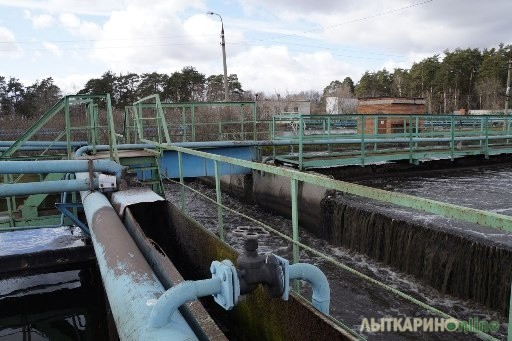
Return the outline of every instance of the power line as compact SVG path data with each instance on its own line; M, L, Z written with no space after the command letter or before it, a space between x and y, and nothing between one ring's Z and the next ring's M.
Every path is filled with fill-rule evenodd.
M382 12L348 21L333 25L320 27L304 31L300 33L283 34L264 39L249 39L255 42L260 42L272 40L284 45L299 46L335 51L343 51L347 49L340 49L281 41L275 40L286 37L298 36L307 33L330 29L357 22L363 21L390 14L402 11L429 3L435 0L426 0L421 2L406 6ZM127 38L97 39L69 40L47 40L43 42L37 41L0 41L0 46L3 44L38 44L42 43L63 44L90 43L117 41L132 41L145 40L143 41L176 38L186 38L191 36L185 35L170 35L170 36ZM196 43L173 43L151 44L137 45L115 46L106 46L98 47L96 46L84 47L60 48L59 51L65 51L101 49L122 49L142 47L182 46L186 46L202 44L214 44L212 43ZM380 60L385 58L376 58L347 55L333 54L341 57L356 58ZM379 55L384 56L406 58L405 56L401 55L386 54L373 52L365 52L365 54ZM47 51L47 48L37 48L35 49L26 49L23 51ZM232 45L241 45L256 46L256 44L246 43L232 43ZM194 35L195 37L204 36L218 36L215 34L205 34L201 35ZM0 52L8 52L13 51L10 49L0 49Z
M262 41L273 40L285 37L298 36L305 33L309 33L324 30L330 29L341 26L353 23L367 20L386 15L406 10L415 7L427 4L435 0L427 0L422 2L399 8L394 9L387 11L364 17L359 18L333 25L328 26L324 26L309 30L303 31L299 33L284 34L273 37L262 39L257 40Z
M77 43L85 43L89 42L91 43L103 41L124 41L143 40L147 41L148 40L157 40L173 38L203 37L214 36L219 36L216 34L203 34L199 35L195 35L193 36L185 35L161 36L155 37L148 37L126 38L122 38L100 39L86 39L64 40L45 40L44 42L60 44L60 43L64 44ZM33 44L42 43L39 40L35 41L30 41L0 41L0 44Z

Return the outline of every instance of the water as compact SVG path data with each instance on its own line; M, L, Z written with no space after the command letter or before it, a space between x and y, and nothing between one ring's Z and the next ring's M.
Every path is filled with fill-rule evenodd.
M497 166L445 171L434 171L424 174L387 176L387 177L362 180L356 182L364 185L432 199L455 204L467 207L480 209L507 215L512 215L512 169L510 165Z
M29 275L21 274L3 274L0 278L0 340L103 340L108 338L107 329L105 299L100 278L95 268L85 267L67 271L45 273L35 273L31 271ZM0 256L29 253L47 250L80 246L84 245L84 236L78 227L61 227L0 233Z
M402 298L345 270L339 268L313 253L301 250L300 261L315 264L325 272L329 280L331 289L331 315L338 320L355 330L359 330L363 318L396 317L430 317L435 315ZM448 295L444 295L431 287L420 282L412 276L401 273L390 267L342 247L334 247L300 229L300 241L305 244L364 274L376 279L413 297L464 321L474 318L488 321L495 320L500 323L500 330L494 336L502 339L506 338L507 319L497 312L476 303L459 299ZM290 220L282 217L273 215L257 206L244 204L224 193L222 197L223 204L265 223L288 236L292 235ZM217 233L217 210L215 205L186 189L186 207L189 214L210 230ZM258 225L237 215L224 211L224 225L226 241L240 252L243 248L243 235L240 231L240 227L253 227L257 233ZM363 332L364 336L370 339L391 340L426 338L438 340L469 339L477 339L471 334L451 333L371 333ZM291 243L273 233L261 233L259 237L260 243L260 252L272 252L291 260L293 255ZM395 181L374 180L373 185L395 190L400 190L401 177L397 177ZM175 204L179 206L179 189L176 185L166 184L166 197ZM214 190L198 182L188 184L211 198L216 198ZM306 297L311 297L306 285L302 285L302 294ZM457 187L457 176L452 176L450 183ZM404 187L419 191L417 183ZM464 174L461 178L463 182L470 178L472 174ZM496 178L500 178L504 175L495 174ZM411 216L410 211L402 213ZM433 219L428 214L425 219ZM440 191L438 199L443 195ZM494 200L486 197L486 201Z
M29 253L47 250L81 246L85 245L83 232L77 226L61 226L63 227L45 228L21 231L4 232L0 233L0 256Z

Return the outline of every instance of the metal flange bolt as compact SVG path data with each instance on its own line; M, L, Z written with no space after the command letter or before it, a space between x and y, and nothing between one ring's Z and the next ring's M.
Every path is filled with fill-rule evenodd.
M238 302L240 294L240 286L236 270L232 262L228 260L225 260L221 262L217 261L213 261L210 267L210 270L212 275L212 279L219 278L221 285L221 291L213 295L215 302L221 306L226 310L232 309Z

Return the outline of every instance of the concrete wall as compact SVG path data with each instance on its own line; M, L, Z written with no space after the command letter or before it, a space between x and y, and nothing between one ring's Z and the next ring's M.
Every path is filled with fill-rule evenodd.
M291 217L291 186L290 179L276 175L257 171L253 171L253 175L231 175L221 176L221 186L222 190L234 195L243 201L256 204L274 213L287 217ZM314 234L321 237L325 234L321 225L322 213L321 203L323 199L333 192L322 187L305 183L299 182L298 191L298 200L299 224L307 229ZM202 181L214 186L214 178L201 178Z
M347 340L354 339L330 318L320 313L315 309L304 303L303 299L292 294L289 300L271 299L261 285L256 291L248 295L234 308L227 312L214 303L211 297L202 300L216 320L221 322L229 339L240 340ZM209 268L212 261L228 259L235 263L238 256L236 250L219 240L215 235L204 228L173 205L168 203L157 202L148 205L140 212L134 212L138 221L148 237L160 245L186 279L203 279L211 277Z

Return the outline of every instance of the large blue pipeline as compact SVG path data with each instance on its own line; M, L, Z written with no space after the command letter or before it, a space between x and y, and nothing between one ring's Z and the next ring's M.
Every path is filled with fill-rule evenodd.
M124 226L117 214L105 196L98 192L82 191L80 193L91 235L100 271L119 336L121 340L197 340L196 336L181 314L176 312L164 325L157 327L149 326L149 317L154 306L165 290ZM88 174L79 173L76 178L81 179L88 178Z

